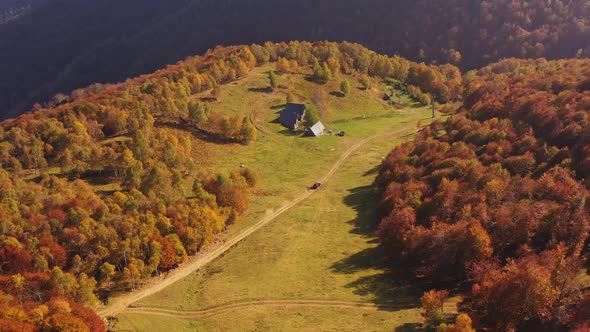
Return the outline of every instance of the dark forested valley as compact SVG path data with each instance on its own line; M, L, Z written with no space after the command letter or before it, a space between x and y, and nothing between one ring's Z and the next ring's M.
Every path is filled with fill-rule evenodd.
M397 54L417 61L448 62L467 68L478 67L506 57L538 58L582 57L590 53L590 32L589 28L590 2L584 0L570 1L455 0L449 1L370 0L318 1L307 0L297 1L176 0L166 1L151 0L101 1L79 0L51 0L35 7L27 14L0 27L0 107L4 118L13 117L29 109L36 102L46 101L59 92L68 94L71 90L97 82L114 82L161 67L220 44L245 44L268 41L309 40L346 40L361 43L382 53Z

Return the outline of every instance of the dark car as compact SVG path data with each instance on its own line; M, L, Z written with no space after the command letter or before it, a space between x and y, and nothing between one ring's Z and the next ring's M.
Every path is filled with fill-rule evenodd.
M345 136L345 132L343 131L341 131L336 134L336 135L340 137L344 137Z
M321 187L321 183L314 183L310 188L310 190L316 190L320 188Z

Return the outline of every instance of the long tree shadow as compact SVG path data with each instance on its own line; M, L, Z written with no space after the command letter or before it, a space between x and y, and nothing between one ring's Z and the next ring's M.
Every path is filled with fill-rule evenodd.
M394 329L394 332L415 332L428 331L421 324L415 323L406 323L400 326L399 326Z
M298 130L286 129L282 129L284 130L280 130L278 133L285 136L296 137L300 137L304 136L305 132Z
M167 128L171 128L185 131L191 133L195 137L203 141L218 144L242 144L243 142L237 139L231 138L226 137L221 134L208 131L199 128L193 125L184 122L185 120L180 121L176 120L163 118L156 119L154 127Z
M363 176L376 176L379 172L381 169L381 164L378 164L372 168L364 173Z
M267 93L271 93L275 90L272 89L272 87L252 87L247 89L252 92Z
M275 105L270 108L273 110L280 110L276 113L280 113L280 111L282 111L286 106L286 104L282 103L284 104L281 104Z
M343 202L348 206L354 209L357 215L356 218L348 222L350 224L354 226L353 233L373 238L378 227L380 218L379 207L379 199L378 194L372 185L348 189L349 194L345 196ZM370 172L375 170L375 169L368 171Z
M341 260L332 265L331 268L334 272L344 274L352 274L362 271L375 269L385 271L378 273L361 277L345 286L352 288L354 293L363 296L372 295L375 303L385 310L396 310L418 307L421 292L407 282L407 278L400 269L395 269L384 257L381 246L372 246ZM349 194L344 199L344 203L355 210L357 217L347 223L354 226L350 233L359 234L366 238L367 243L375 244L377 240L375 234L380 219L378 194L372 186L364 186L348 190Z

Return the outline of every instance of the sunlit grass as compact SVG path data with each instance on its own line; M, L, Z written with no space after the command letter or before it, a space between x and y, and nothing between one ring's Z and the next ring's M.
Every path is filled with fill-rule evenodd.
M395 272L383 266L377 253L374 231L379 217L375 214L378 197L370 186L376 174L376 168L393 146L411 137L421 119L427 124L428 108L410 108L396 109L381 100L382 91L378 89L367 91L355 89L347 97L329 96L329 114L323 120L328 128L347 133L345 137L327 136L311 138L292 133L275 122L284 100L284 89L270 93L251 91L266 85L268 68L260 68L248 78L225 87L220 101L211 105L214 111L222 111L228 114L248 114L261 130L257 141L249 146L203 144L208 151L214 151L213 161L205 166L212 171L234 171L242 164L258 172L260 184L252 200L250 209L237 225L231 226L226 236L230 236L256 221L270 209L277 208L324 175L346 149L360 140L374 135L378 136L351 156L331 180L316 195L292 209L212 263L161 292L140 301L137 305L182 310L198 310L236 302L267 299L317 299L400 305L399 310L382 310L319 308L286 308L259 307L237 310L200 320L179 320L146 315L122 314L116 329L142 330L143 325L158 329L223 331L230 330L316 330L319 326L323 330L390 330L420 321L417 305L419 291L396 280ZM299 98L309 98L318 85L304 80L303 75L281 76L281 83L298 92ZM338 82L328 85L328 90L337 87Z

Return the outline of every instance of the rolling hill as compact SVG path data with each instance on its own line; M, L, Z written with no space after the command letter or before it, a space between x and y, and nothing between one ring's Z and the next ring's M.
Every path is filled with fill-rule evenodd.
M335 328L344 320L358 329L405 329L423 326L450 331L478 329L531 331L585 330L590 299L586 257L590 226L587 177L590 172L588 109L590 102L590 60L506 59L463 74L457 66L417 63L398 56L383 55L351 42L291 42L218 47L155 71L114 84L92 84L0 124L0 328L10 330L105 330L103 322L92 308L109 321L109 328L136 329L148 326L189 330L199 327L214 329L284 329L286 322L297 321L298 329ZM177 41L192 42L181 29L183 18L196 3L181 2L165 21L178 29L176 39L158 36L160 20L150 14L158 6L139 11L140 20L129 23L124 15L101 19L87 12L87 35L109 39L97 49L84 39L68 46L87 45L99 61L109 58L98 50L113 51L121 41L105 32L104 23L113 20L120 29L135 29L137 35L122 44L138 48L146 33L168 47L148 49L143 58L111 65L129 69L156 54L169 54ZM277 120L287 101L306 104L306 127L320 120L332 131L319 138L305 137L305 130L287 130ZM544 16L535 16L537 6L511 1L512 8L521 4L523 24L559 19L549 13L585 12L584 3L549 1ZM28 26L22 22L59 7L44 6L2 27L11 35ZM517 29L515 44L544 37ZM486 18L496 8L487 2L472 2ZM577 44L554 36L542 47ZM551 26L578 38L567 23ZM448 115L433 123L431 106ZM306 8L316 15L326 9L319 5ZM542 50L538 42L520 54ZM67 32L69 20L54 25ZM317 191L308 187L317 181L324 185ZM134 24L153 24L151 31ZM83 55L78 64L90 67ZM516 32L501 25L508 36ZM75 74L74 66L61 77Z
M227 230L244 231L241 220L257 221L267 210L298 193L326 171L326 181L359 144L378 131L384 133L393 126L400 125L411 135L420 119L429 114L430 94L435 94L440 103L457 101L461 84L461 72L452 65L427 66L396 57L380 55L357 44L292 42L288 45L269 43L262 45L221 47L154 72L113 85L95 85L75 91L72 100L0 123L0 218L4 232L0 236L1 327L31 330L37 327L100 331L104 328L100 319L83 305L94 307L108 300L109 294L136 290L153 277L158 277L188 261L190 256L201 253L223 237ZM277 123L278 114L288 100L307 103L307 122L323 121L330 127L348 134L343 138L333 135L315 139L303 136L305 130L291 131ZM396 88L396 103L385 102L382 97ZM341 89L341 82L349 82L350 89ZM268 79L276 69L274 85Z

